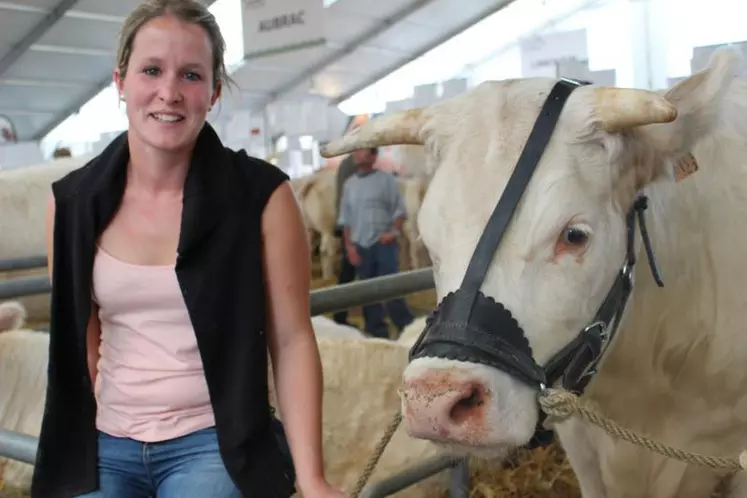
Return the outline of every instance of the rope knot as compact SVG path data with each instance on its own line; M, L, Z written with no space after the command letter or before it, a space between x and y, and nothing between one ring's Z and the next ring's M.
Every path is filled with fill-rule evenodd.
M564 420L570 417L578 408L578 400L576 396L568 391L552 389L547 388L539 394L539 403L543 411L548 415L555 419Z

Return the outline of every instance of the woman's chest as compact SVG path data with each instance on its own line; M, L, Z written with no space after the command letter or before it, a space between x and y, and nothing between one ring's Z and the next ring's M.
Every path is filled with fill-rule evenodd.
M129 202L125 201L102 234L99 244L109 252L121 258L133 263L146 265L151 264L172 264L175 260L181 230L182 216L182 207L180 202L167 203Z

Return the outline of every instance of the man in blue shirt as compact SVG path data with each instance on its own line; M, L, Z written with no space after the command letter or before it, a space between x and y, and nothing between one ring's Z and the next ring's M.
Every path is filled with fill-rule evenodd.
M356 273L361 280L397 273L399 269L399 250L398 237L407 214L404 202L395 177L392 174L373 168L379 152L376 148L355 150L351 154L357 167L357 172L344 183L338 221L338 225L343 227L343 248L347 253L348 259L356 268ZM392 321L401 334L402 329L412 322L414 318L404 299L400 298L389 301L383 304L377 303L363 307L365 326L365 332L376 337L389 338L384 312L385 306Z

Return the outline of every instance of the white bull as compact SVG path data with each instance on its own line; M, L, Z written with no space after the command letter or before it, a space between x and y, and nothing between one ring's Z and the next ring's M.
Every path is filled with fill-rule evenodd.
M61 158L48 162L0 172L0 233L6 234L0 238L0 260L42 255L46 254L45 229L45 210L52 183L69 172L84 165L93 156L86 155L82 156ZM43 294L19 299L28 311L28 319L34 321L49 321L49 294ZM5 273L1 278L18 278L33 275L47 276L47 272L44 268L36 270L24 270Z
M487 272L481 291L510 310L528 339L534 362L543 366L589 324L622 267L626 250L626 214L640 190L650 198L645 220L666 285L660 289L653 280L637 233L635 287L616 337L582 399L622 425L673 446L709 455L736 456L747 446L747 268L744 252L747 236L747 81L734 78L741 60L735 50L718 51L706 69L664 92L584 86L572 92ZM507 183L542 105L556 81L544 77L484 83L451 100L374 119L352 134L328 144L321 154L331 157L357 148L403 143L424 143L434 175L418 218L422 236L434 264L438 300L459 288L478 240ZM451 450L501 458L511 449L528 442L538 420L537 389L497 369L476 363L438 358L414 359L403 375L402 411L409 434L440 442ZM572 418L555 427L578 478L584 498L700 498L709 497L724 473L670 459L610 437L597 428ZM700 170L683 178L674 170L692 152ZM739 497L738 481L728 496Z

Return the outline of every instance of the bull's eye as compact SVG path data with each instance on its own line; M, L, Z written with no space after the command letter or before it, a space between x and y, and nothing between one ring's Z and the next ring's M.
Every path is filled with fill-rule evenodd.
M566 254L574 254L578 256L582 255L588 247L591 232L591 228L583 224L567 225L559 235L556 241L554 251L554 259Z
M589 238L588 233L580 228L576 227L567 227L564 231L562 237L562 243L568 246L574 246L576 247L583 246L587 243Z

